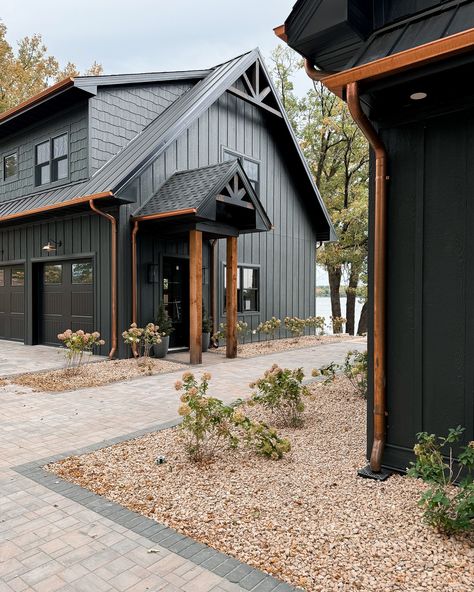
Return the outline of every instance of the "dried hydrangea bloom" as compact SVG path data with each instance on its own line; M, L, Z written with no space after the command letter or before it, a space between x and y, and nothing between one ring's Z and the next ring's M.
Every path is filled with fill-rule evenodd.
M180 390L183 388L183 383L179 380L178 379L175 383L175 390L179 391Z

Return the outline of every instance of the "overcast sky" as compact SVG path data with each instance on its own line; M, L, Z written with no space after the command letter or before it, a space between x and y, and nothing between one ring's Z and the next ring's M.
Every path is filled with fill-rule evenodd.
M283 23L291 10L294 0L240 0L234 3L227 0L94 0L41 0L18 0L14 2L2 2L0 17L7 26L9 43L14 44L22 37L36 33L42 34L49 51L63 64L71 60L83 71L96 60L104 66L104 73L120 73L190 69L210 67L259 46L266 60L279 42L272 29ZM302 93L311 86L309 80L302 72L296 81L298 93ZM318 273L318 283L327 283L326 274Z

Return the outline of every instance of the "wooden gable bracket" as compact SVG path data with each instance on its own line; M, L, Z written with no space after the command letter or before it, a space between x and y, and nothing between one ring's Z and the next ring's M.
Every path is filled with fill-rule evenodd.
M217 195L216 200L220 202L235 206L242 207L250 209L255 209L253 204L245 199L247 193L244 187L239 187L239 175L235 174L232 180L228 183L223 191L226 191L227 194L222 193Z
M271 96L272 90L266 79L262 74L258 59L247 71L243 73L241 80L246 90L242 90L233 86L229 87L228 91L233 94L252 104L256 105L261 108L281 118L283 117L279 110L264 102L267 97Z

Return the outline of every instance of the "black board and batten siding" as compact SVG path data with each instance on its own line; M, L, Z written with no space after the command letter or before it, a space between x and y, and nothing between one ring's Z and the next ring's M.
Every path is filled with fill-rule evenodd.
M0 251L1 255L0 268L14 264L25 265L24 324L25 329L24 340L26 344L38 344L40 328L38 324L40 316L37 312L41 268L44 263L59 263L72 260L76 261L91 260L94 267L94 308L93 312L95 329L100 329L106 344L99 353L106 355L110 348L110 304L111 300L110 283L110 222L95 214L85 213L59 217L49 216L48 220L25 223L0 229ZM48 255L43 251L43 246L51 240L62 242L55 253ZM70 327L63 326L62 331Z
M273 315L283 317L287 315L305 317L315 314L315 250L317 238L310 220L311 216L303 191L298 185L285 154L285 146L280 144L274 123L275 117L229 93L225 93L184 132L150 165L145 169L135 183L138 204L127 206L132 211L146 201L175 171L196 168L222 162L224 148L253 159L260 164L260 180L259 197L274 227L270 232L239 236L239 264L256 265L260 270L260 312L243 315L239 314L239 318L248 322L250 329L254 329L260 321L265 320ZM217 277L218 287L218 321L224 323L223 296L225 249L225 240L219 240ZM152 262L150 249L146 255L148 262ZM140 264L144 270L145 262L143 258ZM153 262L159 256L155 251Z
M88 149L88 115L87 104L83 105L67 110L35 125L30 126L25 130L9 137L2 141L0 149L1 166L0 201L15 199L35 192L66 183L73 183L89 178ZM35 147L38 143L64 133L68 133L69 147L69 177L60 183L44 185L40 187L35 186ZM11 181L3 181L3 157L18 150L18 177Z

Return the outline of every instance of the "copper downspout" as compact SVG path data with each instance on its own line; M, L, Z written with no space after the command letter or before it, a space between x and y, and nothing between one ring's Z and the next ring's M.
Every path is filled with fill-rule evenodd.
M216 277L215 270L216 254L216 250L218 243L218 239L213 239L211 242L211 251L210 260L211 258L210 267L211 271L210 275L211 293L211 301L210 306L212 318L212 333L214 334L217 330L217 325L216 304L217 300L216 295Z
M117 225L115 217L98 209L95 205L94 200L90 199L89 203L92 210L99 215L109 220L111 227L111 326L111 339L112 347L109 353L109 358L111 359L115 356L117 349Z
M139 228L139 221L135 219L132 231L131 238L132 243L131 248L132 251L131 256L132 261L131 262L132 269L131 273L132 287L132 301L131 305L132 311L132 323L137 323L137 310L138 312L137 303L137 239L136 239ZM134 357L138 356L137 348L134 346L132 350Z
M367 139L375 154L376 164L375 191L374 252L374 394L374 435L370 461L370 469L377 474L381 471L382 457L385 441L386 411L385 327L386 273L385 269L386 251L386 209L387 193L386 189L387 173L387 154L386 149L376 131L361 108L357 81L347 84L346 90L347 102L352 117Z

